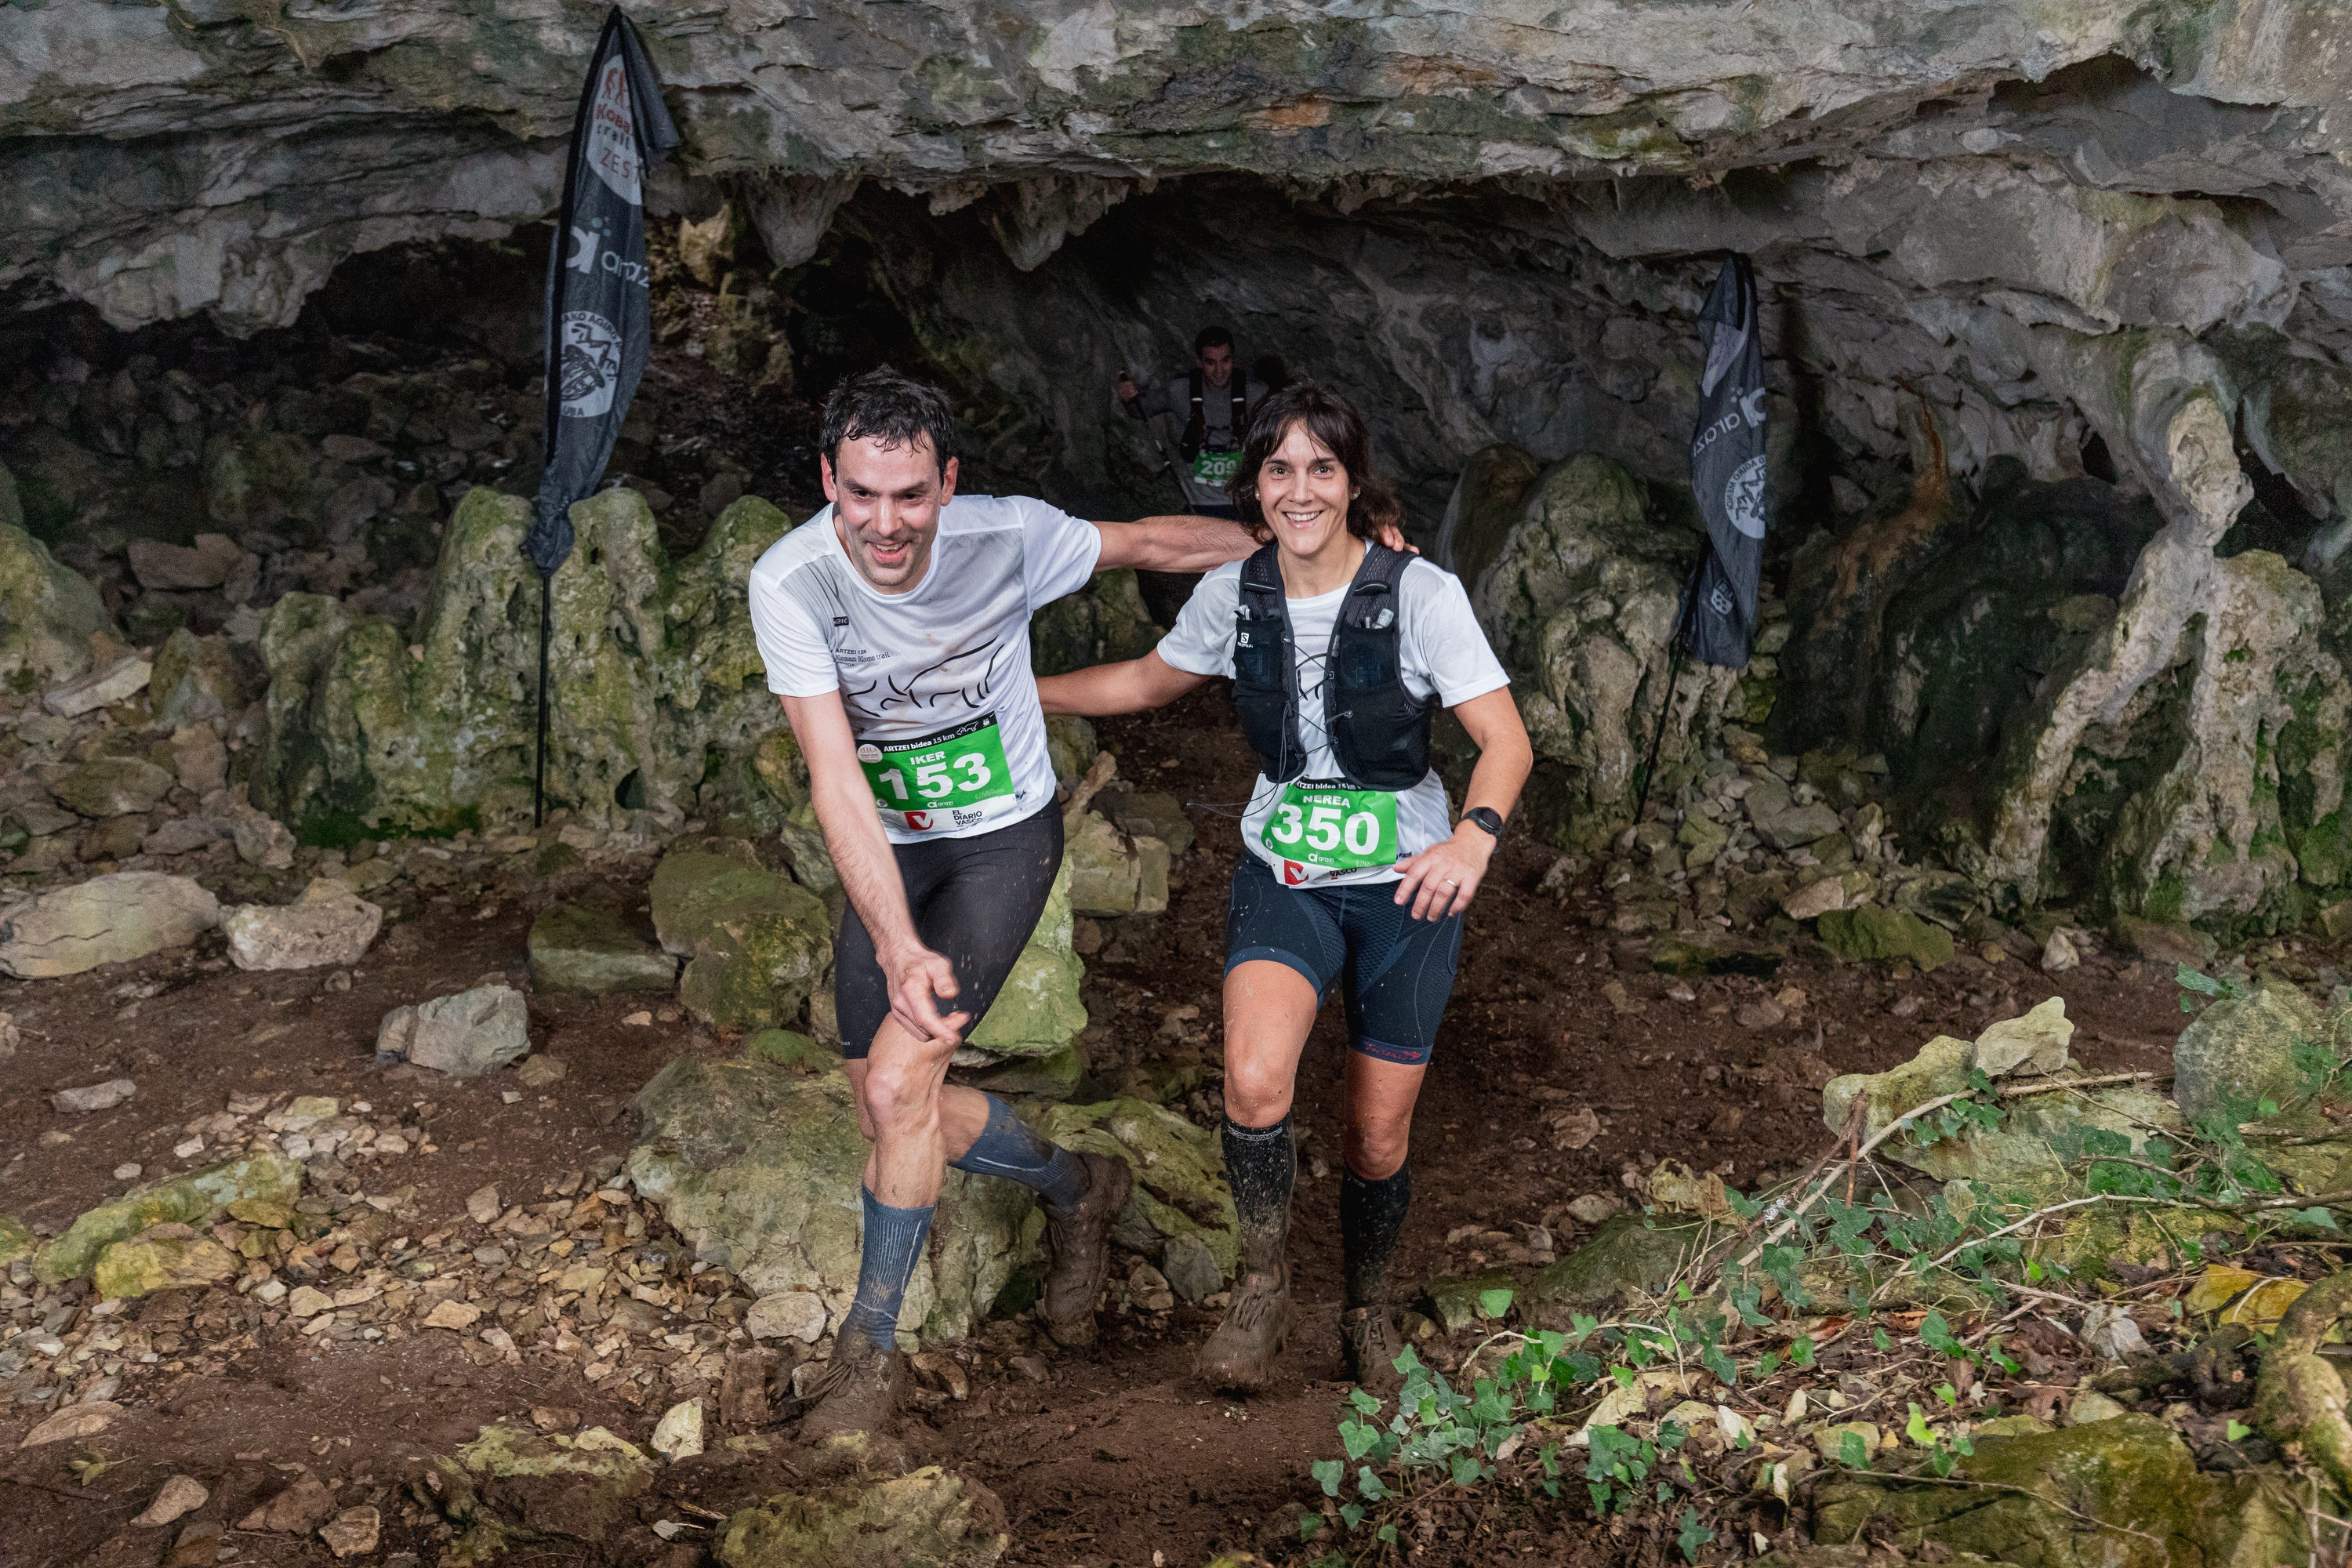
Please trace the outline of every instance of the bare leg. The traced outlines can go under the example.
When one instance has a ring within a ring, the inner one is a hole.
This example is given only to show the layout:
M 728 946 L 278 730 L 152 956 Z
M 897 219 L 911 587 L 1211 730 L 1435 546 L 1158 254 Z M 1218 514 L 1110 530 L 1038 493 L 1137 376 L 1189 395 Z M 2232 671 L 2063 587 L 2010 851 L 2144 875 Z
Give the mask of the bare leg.
M 1255 960 L 1234 966 L 1225 976 L 1223 1000 L 1225 1042 L 1224 1110 L 1229 1119 L 1244 1127 L 1269 1127 L 1289 1113 L 1294 1097 L 1297 1067 L 1319 1003 L 1313 984 L 1295 969 L 1275 961 Z
M 936 1204 L 947 1162 L 964 1154 L 984 1128 L 988 1115 L 987 1097 L 971 1089 L 946 1084 L 944 1074 L 959 1042 L 953 1039 L 921 1041 L 890 1017 L 877 1030 L 869 1057 L 845 1064 L 857 1100 L 860 1131 L 874 1144 L 865 1172 L 866 1185 L 880 1202 L 897 1207 L 922 1207 Z
M 1348 1052 L 1344 1081 L 1345 1125 L 1342 1152 L 1348 1167 L 1368 1181 L 1384 1180 L 1403 1165 L 1408 1153 L 1412 1115 L 1427 1070 L 1426 1064 L 1410 1066 L 1381 1060 L 1354 1050 Z

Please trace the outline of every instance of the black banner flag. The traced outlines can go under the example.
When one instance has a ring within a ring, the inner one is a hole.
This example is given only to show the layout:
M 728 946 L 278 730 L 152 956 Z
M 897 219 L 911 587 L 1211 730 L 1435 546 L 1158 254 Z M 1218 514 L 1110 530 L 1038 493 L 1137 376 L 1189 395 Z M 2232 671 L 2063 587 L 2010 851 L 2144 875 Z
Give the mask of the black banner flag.
M 545 460 L 533 523 L 523 547 L 544 578 L 558 570 L 572 548 L 570 506 L 594 491 L 649 355 L 649 295 L 642 192 L 643 172 L 680 142 L 659 95 L 659 85 L 633 27 L 617 7 L 610 11 L 597 45 L 576 114 L 558 232 L 550 257 L 547 293 Z
M 1708 532 L 1702 557 L 1686 593 L 1678 631 L 1683 642 L 1699 660 L 1713 665 L 1743 669 L 1748 662 L 1756 628 L 1760 563 L 1768 518 L 1765 398 L 1757 295 L 1749 258 L 1735 253 L 1724 266 L 1697 320 L 1706 353 L 1690 461 L 1692 488 Z
M 573 549 L 570 506 L 592 493 L 601 479 L 649 357 L 649 289 L 642 183 L 646 169 L 680 143 L 641 43 L 622 11 L 610 10 L 595 48 L 575 117 L 558 226 L 549 260 L 546 314 L 544 466 L 533 517 L 522 548 L 542 577 L 542 593 L 533 821 L 543 818 L 551 578 Z

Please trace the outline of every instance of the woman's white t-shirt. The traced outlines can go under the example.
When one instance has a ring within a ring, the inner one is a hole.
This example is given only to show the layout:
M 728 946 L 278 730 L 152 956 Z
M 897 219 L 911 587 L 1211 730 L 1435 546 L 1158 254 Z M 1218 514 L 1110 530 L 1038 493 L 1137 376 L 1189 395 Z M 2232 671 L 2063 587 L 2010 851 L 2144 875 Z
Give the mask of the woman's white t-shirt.
M 1417 700 L 1433 696 L 1448 709 L 1508 685 L 1508 678 L 1491 650 L 1459 578 L 1417 557 L 1409 563 L 1399 584 L 1402 628 L 1400 651 L 1404 684 Z M 1345 587 L 1316 597 L 1286 599 L 1297 670 L 1300 739 L 1309 752 L 1303 780 L 1339 780 L 1342 770 L 1325 730 L 1323 689 L 1332 636 L 1348 592 Z M 1156 651 L 1173 668 L 1202 676 L 1233 677 L 1242 562 L 1218 567 L 1202 581 Z M 1286 791 L 1259 774 L 1243 824 L 1244 843 L 1290 885 L 1340 885 L 1397 879 L 1402 874 L 1391 865 L 1334 870 L 1284 854 L 1266 839 L 1268 824 L 1291 832 L 1298 824 L 1276 818 Z M 1398 857 L 1415 855 L 1451 836 L 1452 827 L 1443 780 L 1433 768 L 1412 789 L 1395 793 L 1395 835 Z

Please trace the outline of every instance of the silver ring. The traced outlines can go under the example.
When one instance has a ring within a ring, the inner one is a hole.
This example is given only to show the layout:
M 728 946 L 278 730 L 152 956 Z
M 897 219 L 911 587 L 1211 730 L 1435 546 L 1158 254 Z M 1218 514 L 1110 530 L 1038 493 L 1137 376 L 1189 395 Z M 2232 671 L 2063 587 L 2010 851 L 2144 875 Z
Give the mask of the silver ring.
M 1448 880 L 1442 885 L 1450 888 L 1457 888 L 1460 884 L 1455 880 Z

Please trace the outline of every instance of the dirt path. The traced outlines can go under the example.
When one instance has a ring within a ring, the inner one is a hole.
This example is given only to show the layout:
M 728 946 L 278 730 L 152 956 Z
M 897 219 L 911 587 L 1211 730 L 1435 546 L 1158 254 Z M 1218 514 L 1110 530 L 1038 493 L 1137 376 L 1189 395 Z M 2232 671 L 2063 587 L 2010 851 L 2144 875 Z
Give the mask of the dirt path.
M 197 1516 L 232 1526 L 307 1467 L 344 1507 L 373 1504 L 385 1523 L 374 1561 L 438 1560 L 436 1521 L 409 1505 L 401 1484 L 489 1421 L 544 1410 L 642 1442 L 667 1405 L 712 1387 L 742 1297 L 686 1270 L 655 1226 L 625 1235 L 626 1203 L 588 1204 L 635 1132 L 626 1100 L 671 1056 L 736 1048 L 667 1008 L 642 1024 L 643 999 L 532 999 L 534 1041 L 569 1069 L 561 1083 L 521 1092 L 510 1073 L 461 1084 L 373 1066 L 374 1026 L 386 1008 L 497 974 L 520 984 L 528 914 L 512 890 L 464 880 L 386 936 L 350 976 L 238 973 L 206 947 L 63 982 L 0 984 L 24 1044 L 0 1073 L 0 1209 L 50 1230 L 131 1184 L 110 1173 L 133 1162 L 152 1176 L 205 1163 L 173 1152 L 236 1095 L 320 1094 L 412 1145 L 404 1154 L 351 1160 L 320 1221 L 352 1239 L 351 1254 L 301 1260 L 327 1289 L 380 1277 L 394 1290 L 459 1278 L 525 1304 L 546 1287 L 466 1213 L 468 1195 L 494 1184 L 503 1202 L 572 1211 L 545 1222 L 659 1298 L 628 1352 L 592 1383 L 600 1338 L 549 1344 L 522 1313 L 513 1352 L 350 1309 L 324 1329 L 227 1290 L 164 1292 L 100 1318 L 80 1291 L 0 1286 L 0 1346 L 80 1336 L 58 1362 L 36 1356 L 0 1385 L 0 1564 L 194 1563 L 174 1528 L 129 1528 L 168 1474 L 190 1473 L 213 1494 Z M 1616 968 L 1612 936 L 1537 888 L 1554 857 L 1514 837 L 1471 921 L 1462 979 L 1415 1126 L 1416 1204 L 1397 1268 L 1401 1297 L 1431 1276 L 1526 1257 L 1530 1226 L 1576 1245 L 1566 1205 L 1666 1155 L 1717 1168 L 1743 1188 L 1801 1163 L 1822 1142 L 1816 1081 L 1823 1071 L 1883 1070 L 1938 1032 L 1966 1037 L 2053 994 L 2066 996 L 2079 1058 L 2095 1068 L 2166 1068 L 2178 1017 L 2170 981 L 2152 966 L 2096 960 L 2059 977 L 1969 957 L 1924 978 L 1792 960 L 1777 977 L 1687 982 Z M 1305 1139 L 1294 1246 L 1303 1309 L 1286 1383 L 1246 1403 L 1208 1396 L 1186 1377 L 1210 1312 L 1117 1313 L 1098 1352 L 1050 1356 L 1042 1384 L 1009 1364 L 1038 1345 L 1015 1324 L 974 1342 L 970 1399 L 909 1415 L 910 1447 L 992 1488 L 1010 1514 L 1015 1563 L 1190 1567 L 1224 1546 L 1285 1553 L 1311 1461 L 1335 1451 L 1339 1019 L 1330 1008 L 1307 1057 L 1297 1110 Z M 1215 999 L 1225 879 L 1239 841 L 1234 822 L 1202 809 L 1167 915 L 1127 921 L 1088 963 L 1096 1073 L 1104 1085 L 1150 1067 L 1193 1070 L 1199 1120 L 1215 1104 Z M 1220 703 L 1203 695 L 1162 714 L 1104 726 L 1124 776 L 1211 804 L 1240 799 L 1250 766 Z M 769 1455 L 715 1457 L 672 1469 L 635 1523 L 606 1541 L 513 1561 L 690 1563 L 699 1535 L 667 1546 L 646 1528 L 688 1500 L 717 1514 L 790 1485 L 794 1451 L 782 1434 Z M 108 1377 L 125 1412 L 90 1441 L 16 1447 L 60 1396 L 84 1395 Z M 1577 1512 L 1515 1540 L 1510 1555 L 1529 1563 L 1609 1556 Z M 121 1075 L 140 1084 L 126 1105 L 86 1117 L 53 1112 L 47 1093 Z M 330 1563 L 319 1541 L 229 1530 L 238 1563 Z M 1584 1148 L 1554 1148 L 1545 1089 L 1596 1109 L 1602 1129 Z M 1739 1009 L 1795 989 L 1776 1026 L 1742 1027 Z M 642 870 L 593 891 L 621 909 L 643 909 Z M 110 1467 L 81 1485 L 70 1462 L 96 1456 Z M 1465 1542 L 1439 1561 L 1493 1561 Z

